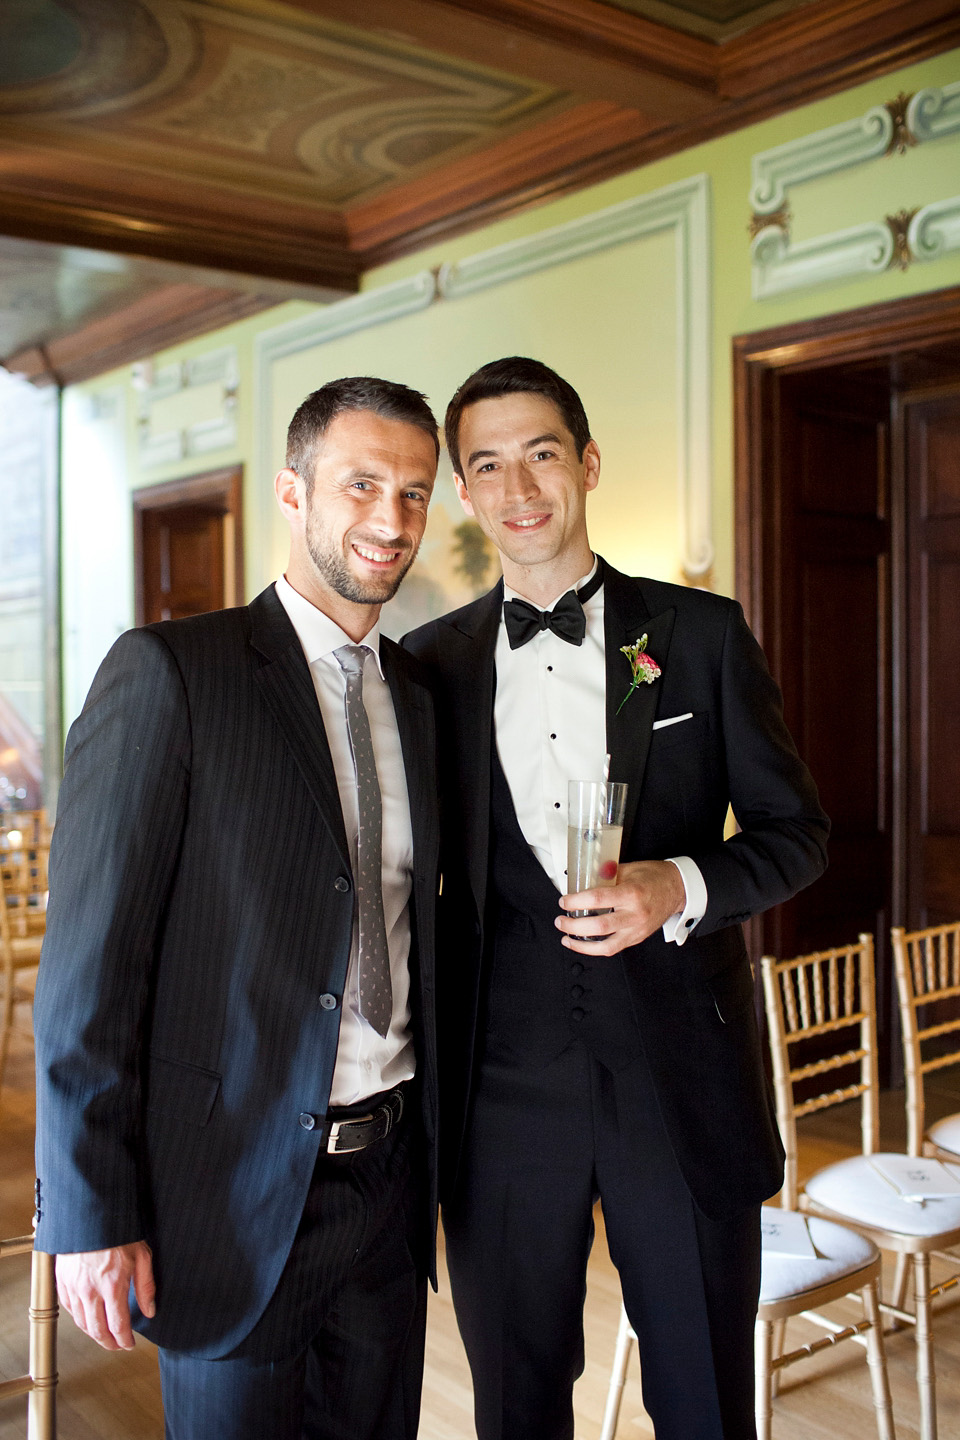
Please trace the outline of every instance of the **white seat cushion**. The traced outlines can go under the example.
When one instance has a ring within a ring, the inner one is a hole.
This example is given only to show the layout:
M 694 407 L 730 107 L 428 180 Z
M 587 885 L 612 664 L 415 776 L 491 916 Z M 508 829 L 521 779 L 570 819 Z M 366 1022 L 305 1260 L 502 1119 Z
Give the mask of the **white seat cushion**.
M 805 1193 L 812 1201 L 852 1221 L 903 1235 L 922 1237 L 932 1237 L 960 1228 L 960 1197 L 928 1200 L 921 1204 L 902 1199 L 890 1183 L 870 1165 L 868 1157 L 857 1156 L 836 1163 L 821 1170 L 805 1184 Z M 960 1166 L 950 1165 L 950 1169 L 960 1178 Z
M 873 1242 L 840 1224 L 808 1216 L 808 1231 L 818 1258 L 812 1259 L 788 1256 L 769 1251 L 763 1251 L 760 1297 L 761 1303 L 775 1301 L 798 1295 L 858 1270 L 875 1258 L 879 1252 Z M 762 1207 L 774 1220 L 781 1212 L 775 1207 Z
M 960 1112 L 944 1118 L 930 1126 L 927 1132 L 928 1138 L 941 1148 L 956 1154 L 960 1157 Z

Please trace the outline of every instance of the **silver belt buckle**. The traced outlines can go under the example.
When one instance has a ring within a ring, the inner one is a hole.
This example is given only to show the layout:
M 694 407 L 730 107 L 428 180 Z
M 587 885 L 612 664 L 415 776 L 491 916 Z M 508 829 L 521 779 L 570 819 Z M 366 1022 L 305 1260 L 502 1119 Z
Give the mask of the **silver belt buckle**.
M 354 1153 L 364 1148 L 366 1143 L 344 1144 L 339 1147 L 336 1143 L 344 1127 L 370 1123 L 375 1118 L 373 1113 L 363 1116 L 355 1117 L 351 1120 L 332 1122 L 327 1139 L 327 1152 L 331 1154 L 339 1154 Z M 343 1137 L 348 1140 L 348 1136 Z

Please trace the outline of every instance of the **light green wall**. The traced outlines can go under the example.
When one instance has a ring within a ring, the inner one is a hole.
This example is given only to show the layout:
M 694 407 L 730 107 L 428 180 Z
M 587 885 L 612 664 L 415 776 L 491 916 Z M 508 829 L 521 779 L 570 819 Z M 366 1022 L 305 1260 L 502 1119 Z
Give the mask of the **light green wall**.
M 679 498 L 675 459 L 677 416 L 675 376 L 676 290 L 669 235 L 663 233 L 624 244 L 373 327 L 274 363 L 269 403 L 255 396 L 255 338 L 312 311 L 310 305 L 294 302 L 162 353 L 156 365 L 189 360 L 224 345 L 236 346 L 239 378 L 236 445 L 144 471 L 137 454 L 137 401 L 129 367 L 74 389 L 83 396 L 120 389 L 127 490 L 243 460 L 247 479 L 245 515 L 247 590 L 253 593 L 276 573 L 285 555 L 285 538 L 268 491 L 273 469 L 282 462 L 282 430 L 296 403 L 314 386 L 340 373 L 376 373 L 426 389 L 439 413 L 458 382 L 480 362 L 518 349 L 539 355 L 569 376 L 584 398 L 605 461 L 601 488 L 591 500 L 592 538 L 611 559 L 633 569 L 679 578 Z M 859 116 L 903 92 L 960 81 L 960 51 L 954 51 L 684 152 L 375 270 L 362 283 L 366 291 L 487 250 L 701 174 L 709 176 L 711 199 L 713 525 L 717 554 L 713 583 L 721 591 L 732 589 L 733 557 L 731 338 L 737 334 L 959 284 L 960 255 L 759 301 L 752 299 L 749 237 L 751 160 L 756 152 Z M 954 135 L 794 188 L 790 197 L 798 240 L 960 194 L 960 138 Z M 450 530 L 461 518 L 444 475 L 425 545 L 421 591 L 409 590 L 409 619 L 437 599 L 433 583 L 458 600 L 450 553 Z M 66 564 L 72 547 L 94 543 L 99 503 L 115 505 L 115 485 L 75 470 L 70 513 L 89 517 L 65 542 Z M 270 441 L 258 468 L 258 423 L 269 427 Z M 162 403 L 169 414 L 196 402 L 185 395 Z

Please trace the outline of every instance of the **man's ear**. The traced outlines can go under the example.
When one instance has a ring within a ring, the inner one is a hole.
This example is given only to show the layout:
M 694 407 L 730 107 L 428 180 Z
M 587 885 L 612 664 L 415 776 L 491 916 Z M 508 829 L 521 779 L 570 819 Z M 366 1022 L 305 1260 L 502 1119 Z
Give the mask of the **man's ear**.
M 475 513 L 470 499 L 467 487 L 462 477 L 454 471 L 453 477 L 459 499 L 466 514 L 471 518 L 475 518 Z
M 302 479 L 293 468 L 285 467 L 277 473 L 275 480 L 275 492 L 278 504 L 288 521 L 302 519 L 304 494 Z
M 587 443 L 584 449 L 582 462 L 584 467 L 584 484 L 586 492 L 595 489 L 599 482 L 600 470 L 600 452 L 596 441 L 591 438 Z

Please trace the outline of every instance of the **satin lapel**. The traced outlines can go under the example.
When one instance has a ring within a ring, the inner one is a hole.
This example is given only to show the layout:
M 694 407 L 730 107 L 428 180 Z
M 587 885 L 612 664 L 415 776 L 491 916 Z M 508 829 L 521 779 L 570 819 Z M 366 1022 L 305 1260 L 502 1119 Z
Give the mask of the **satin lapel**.
M 675 617 L 673 608 L 651 617 L 638 582 L 608 567 L 604 587 L 604 615 L 606 666 L 607 747 L 611 757 L 611 780 L 625 782 L 629 785 L 623 842 L 625 850 L 634 826 L 659 697 L 660 680 L 640 685 L 618 710 L 631 684 L 630 662 L 621 652 L 621 646 L 632 645 L 647 633 L 647 651 L 664 671 Z
M 345 868 L 351 867 L 335 773 L 314 685 L 298 637 L 272 585 L 251 603 L 251 643 L 266 660 L 256 673 L 256 679 L 339 851 Z
M 468 875 L 481 924 L 485 913 L 488 861 L 494 692 L 495 688 L 495 653 L 503 596 L 502 581 L 455 623 L 448 622 L 445 638 L 444 672 L 456 712 L 457 761 L 464 801 L 465 840 Z

